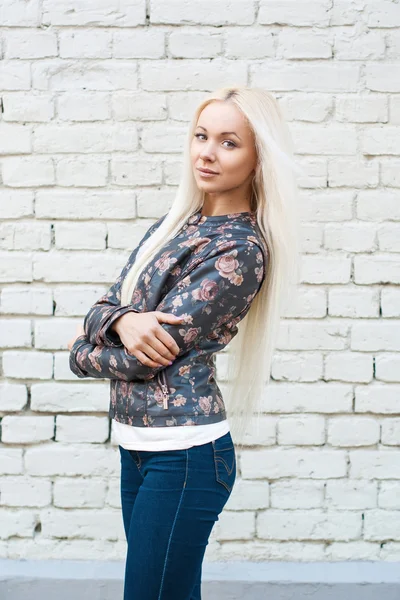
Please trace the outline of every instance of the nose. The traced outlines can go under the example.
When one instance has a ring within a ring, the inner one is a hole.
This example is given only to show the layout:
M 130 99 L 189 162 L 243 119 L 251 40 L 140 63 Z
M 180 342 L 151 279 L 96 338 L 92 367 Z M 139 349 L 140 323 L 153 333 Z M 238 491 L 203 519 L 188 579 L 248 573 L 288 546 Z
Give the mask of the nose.
M 215 160 L 215 154 L 212 143 L 211 141 L 206 141 L 208 142 L 202 144 L 200 153 L 199 155 L 201 159 L 205 162 L 214 162 Z

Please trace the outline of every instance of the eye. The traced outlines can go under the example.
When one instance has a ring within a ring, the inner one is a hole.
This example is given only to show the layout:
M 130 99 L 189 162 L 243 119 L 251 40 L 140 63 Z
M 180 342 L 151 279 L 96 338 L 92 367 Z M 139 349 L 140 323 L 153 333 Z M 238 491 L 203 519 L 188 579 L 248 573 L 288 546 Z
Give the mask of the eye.
M 223 144 L 224 143 L 227 142 L 227 143 L 232 145 L 226 147 L 230 148 L 236 147 L 236 144 L 229 140 L 224 140 Z
M 200 136 L 204 136 L 205 138 L 205 134 L 200 133 L 196 133 L 195 135 L 194 133 L 194 137 L 199 138 Z

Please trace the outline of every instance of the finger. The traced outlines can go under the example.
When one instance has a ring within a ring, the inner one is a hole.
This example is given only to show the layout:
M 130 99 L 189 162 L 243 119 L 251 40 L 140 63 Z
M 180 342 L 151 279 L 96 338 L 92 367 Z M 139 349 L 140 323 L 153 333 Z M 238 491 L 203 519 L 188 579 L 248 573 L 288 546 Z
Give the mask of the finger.
M 175 354 L 169 351 L 167 347 L 155 336 L 154 339 L 147 343 L 143 341 L 141 345 L 141 350 L 153 360 L 160 363 L 164 366 L 169 365 L 175 358 Z
M 171 314 L 172 313 L 164 313 L 160 311 L 155 311 L 155 315 L 156 315 L 158 321 L 161 322 L 171 323 L 173 324 L 178 323 L 178 324 L 184 321 L 184 317 Z
M 175 360 L 177 354 L 179 353 L 180 349 L 177 343 L 173 337 L 161 326 L 160 326 L 156 333 L 157 337 L 170 354 L 172 354 Z
M 146 366 L 153 367 L 153 368 L 157 367 L 164 366 L 150 359 L 147 355 L 142 352 L 138 350 L 139 351 L 135 351 L 135 358 L 137 358 L 140 362 Z

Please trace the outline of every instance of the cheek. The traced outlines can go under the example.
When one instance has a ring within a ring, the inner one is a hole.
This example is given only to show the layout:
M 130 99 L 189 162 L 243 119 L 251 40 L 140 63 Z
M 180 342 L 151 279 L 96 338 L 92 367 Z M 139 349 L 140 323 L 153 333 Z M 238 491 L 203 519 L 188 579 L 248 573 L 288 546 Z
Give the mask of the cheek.
M 238 180 L 247 177 L 252 168 L 252 163 L 250 157 L 247 152 L 243 152 L 237 150 L 225 153 L 221 158 L 221 165 L 223 169 L 223 174 Z

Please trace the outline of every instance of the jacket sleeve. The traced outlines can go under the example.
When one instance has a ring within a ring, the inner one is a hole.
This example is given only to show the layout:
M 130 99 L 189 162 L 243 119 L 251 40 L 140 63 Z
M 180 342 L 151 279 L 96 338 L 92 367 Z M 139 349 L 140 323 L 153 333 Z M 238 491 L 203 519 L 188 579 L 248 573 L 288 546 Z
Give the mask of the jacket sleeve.
M 265 277 L 266 266 L 263 254 L 259 246 L 251 241 L 243 239 L 222 242 L 212 251 L 188 274 L 177 282 L 176 286 L 165 295 L 155 310 L 158 310 L 184 317 L 184 323 L 176 325 L 163 323 L 162 327 L 174 338 L 180 350 L 178 356 L 188 353 L 194 346 L 200 346 L 205 341 L 218 340 L 222 349 L 236 334 L 237 330 L 236 326 L 247 313 L 253 299 L 258 292 Z M 127 353 L 124 347 L 96 346 L 83 336 L 76 340 L 71 352 L 70 359 L 71 370 L 80 377 L 91 377 L 118 379 L 129 381 L 153 378 L 163 367 L 149 367 L 144 365 L 135 357 Z
M 91 344 L 96 345 L 122 346 L 119 336 L 113 332 L 109 328 L 114 320 L 126 312 L 130 311 L 139 312 L 128 306 L 121 306 L 121 289 L 124 278 L 134 262 L 138 251 L 140 247 L 152 234 L 162 222 L 166 215 L 164 215 L 151 225 L 135 249 L 134 249 L 119 276 L 106 294 L 101 297 L 90 309 L 84 319 L 84 328 L 86 337 Z M 104 335 L 107 329 L 107 336 Z

